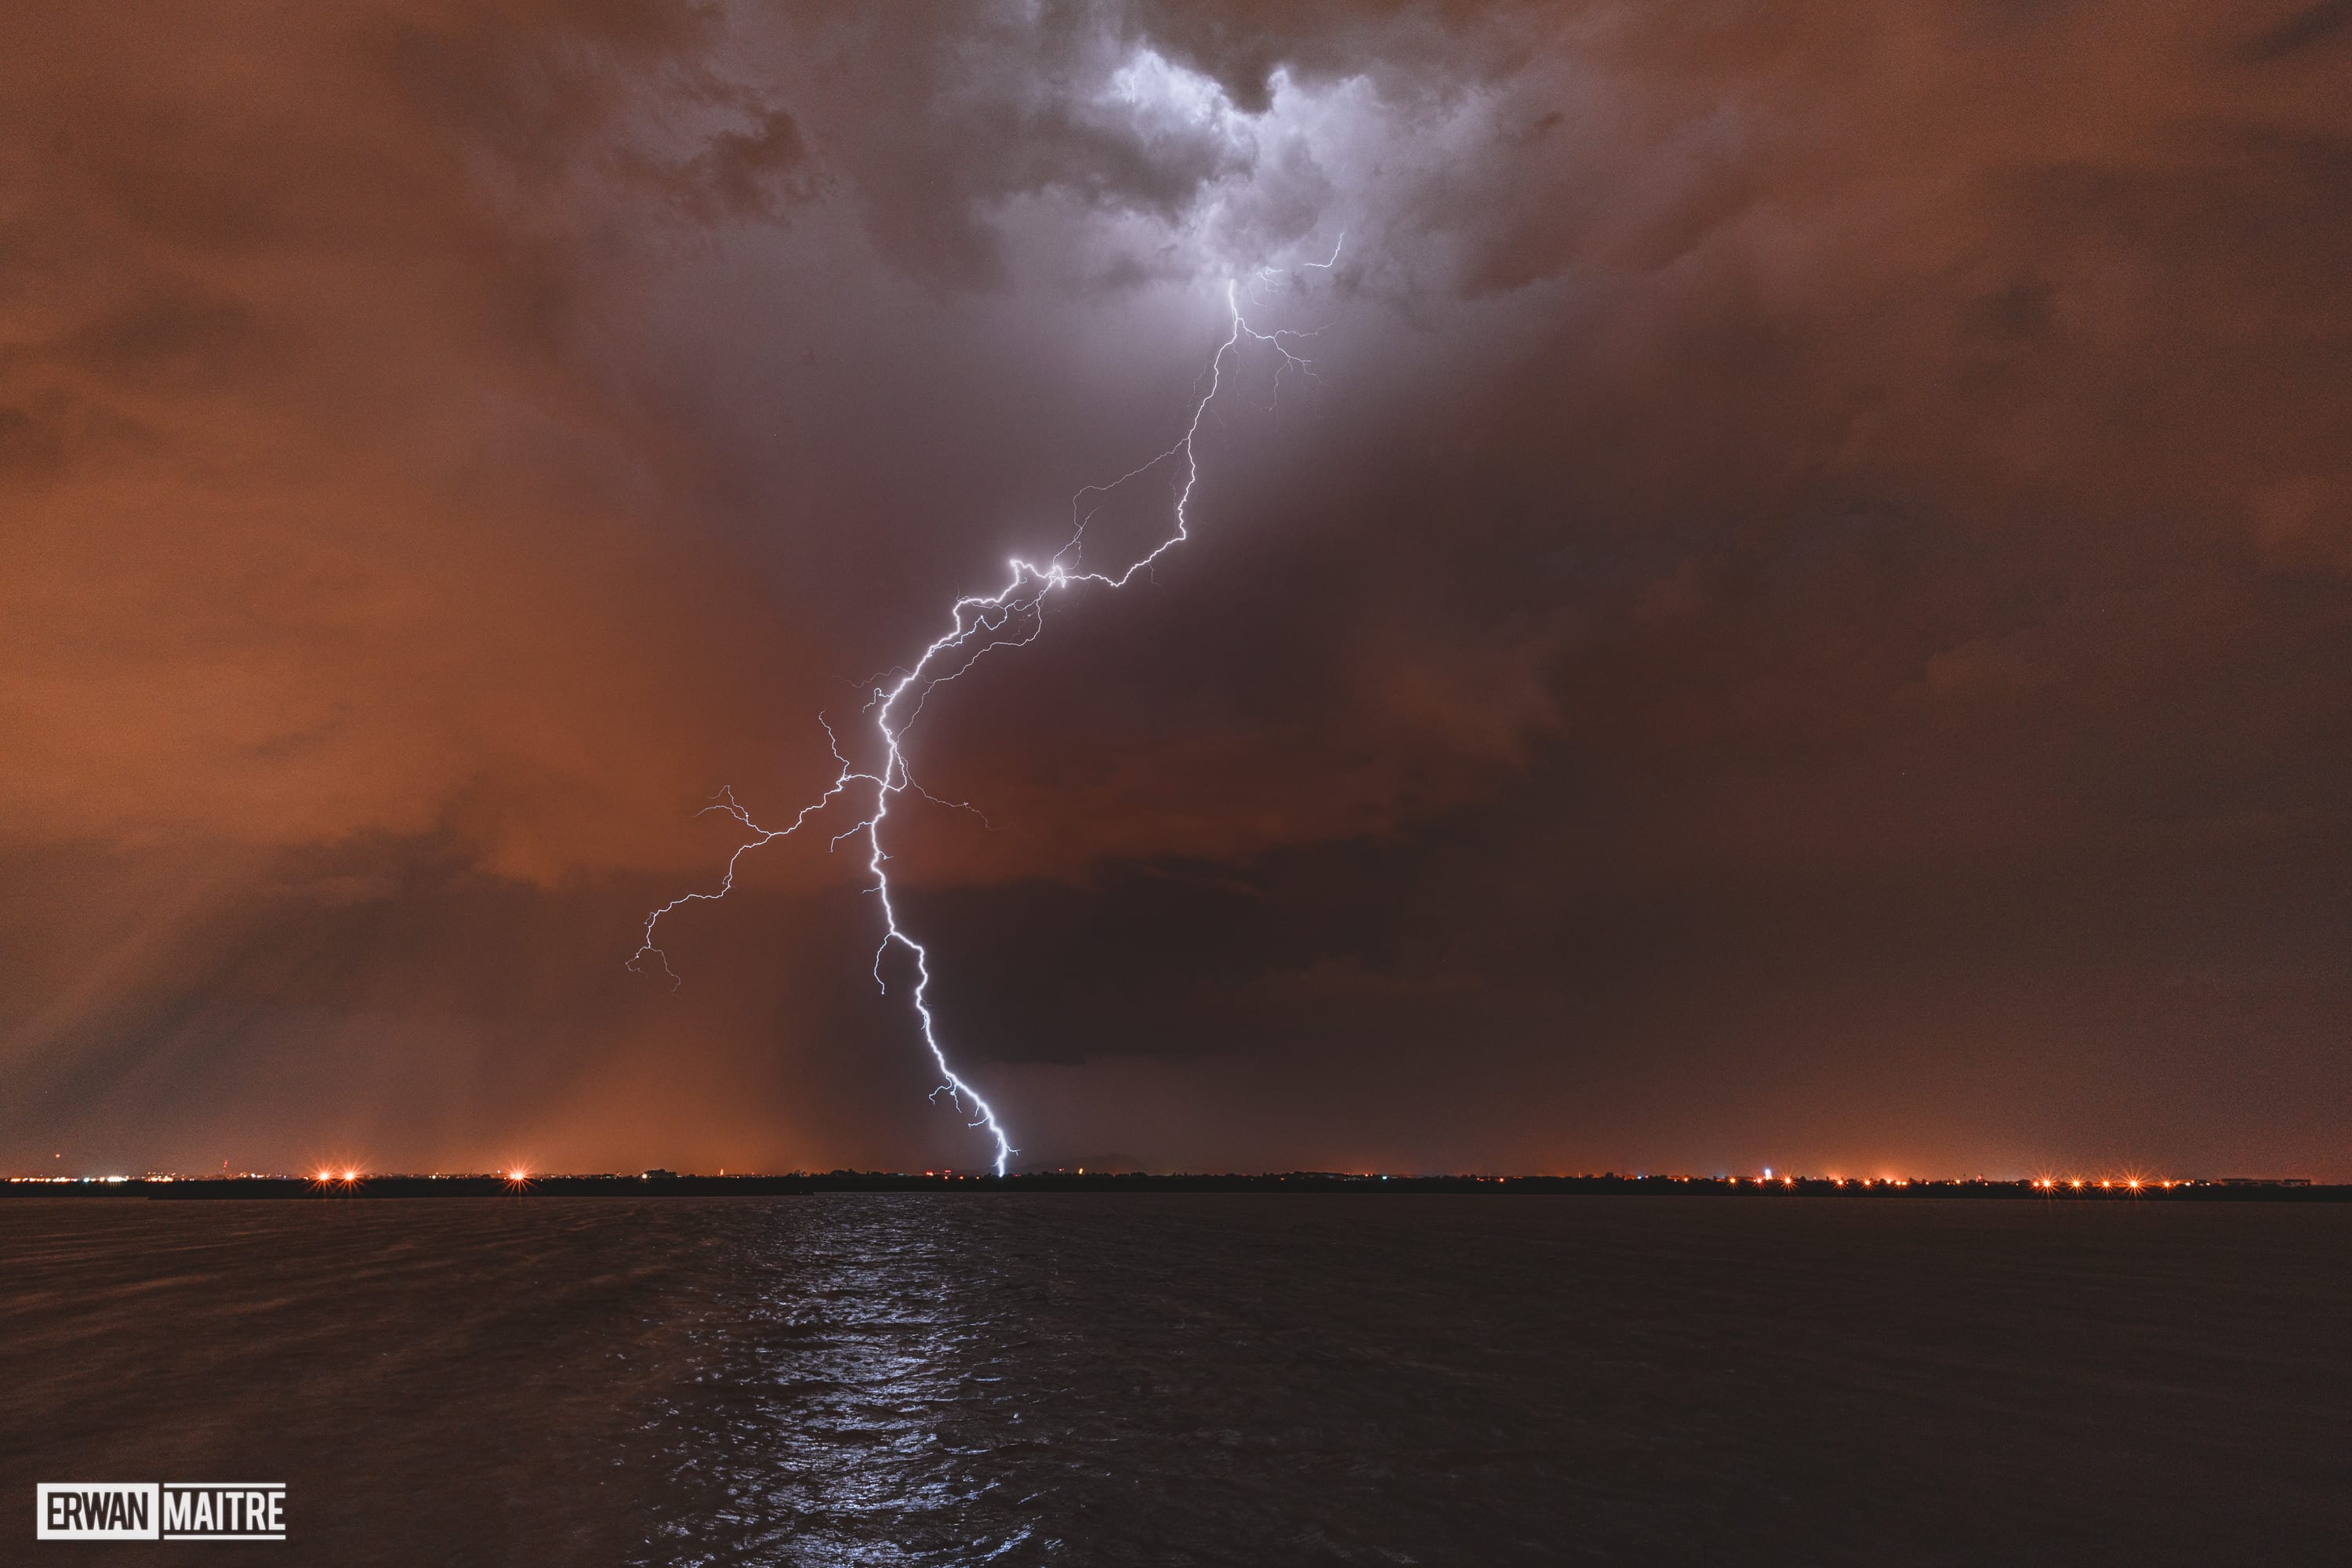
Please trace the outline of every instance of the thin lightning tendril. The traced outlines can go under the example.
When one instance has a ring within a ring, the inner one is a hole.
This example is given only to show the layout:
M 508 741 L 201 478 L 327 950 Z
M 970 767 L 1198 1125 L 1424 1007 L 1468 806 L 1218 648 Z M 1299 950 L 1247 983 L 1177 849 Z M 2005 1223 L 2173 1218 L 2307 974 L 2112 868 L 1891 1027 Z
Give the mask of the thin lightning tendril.
M 1183 435 L 1173 446 L 1107 485 L 1088 485 L 1073 499 L 1073 537 L 1042 565 L 1013 557 L 1007 584 L 994 594 L 964 595 L 953 602 L 950 626 L 926 647 L 913 665 L 874 683 L 861 713 L 871 714 L 884 751 L 879 772 L 861 771 L 842 751 L 838 735 L 824 714 L 818 716 L 840 771 L 823 793 L 780 829 L 761 826 L 726 786 L 698 816 L 717 812 L 731 816 L 751 835 L 730 857 L 716 891 L 686 893 L 648 912 L 628 969 L 640 973 L 650 957 L 677 988 L 682 982 L 654 939 L 661 919 L 689 902 L 722 900 L 731 889 L 743 856 L 797 831 L 856 785 L 871 786 L 873 805 L 865 816 L 832 837 L 828 849 L 862 835 L 868 847 L 867 866 L 886 927 L 871 971 L 887 995 L 881 963 L 893 944 L 904 948 L 917 966 L 912 1002 L 923 1039 L 943 1080 L 932 1092 L 971 1114 L 970 1127 L 985 1130 L 994 1143 L 993 1171 L 1003 1176 L 1014 1149 L 1007 1130 L 987 1100 L 951 1068 L 927 995 L 931 978 L 927 949 L 901 925 L 887 874 L 883 828 L 894 797 L 909 791 L 935 804 L 984 816 L 968 803 L 941 800 L 914 780 L 902 748 L 905 736 L 935 687 L 959 678 L 988 653 L 1002 647 L 1024 647 L 1043 632 L 1045 600 L 1054 592 L 1087 583 L 1119 589 L 1190 536 L 1187 509 L 1200 477 L 1196 444 L 1206 413 L 1222 388 L 1227 358 L 1248 342 L 1269 346 L 1283 359 L 1275 377 L 1293 369 L 1313 380 L 1312 363 L 1288 346 L 1315 335 L 1285 330 L 1261 333 L 1243 315 L 1237 283 L 1228 282 L 1225 296 L 1232 327 L 1210 362 L 1208 388 L 1198 400 Z M 1074 564 L 1095 511 L 1077 511 L 1088 496 L 1102 496 L 1181 456 L 1184 476 L 1172 507 L 1172 531 L 1153 548 L 1116 573 L 1077 569 Z M 1344 232 L 1328 261 L 1301 263 L 1301 268 L 1329 269 L 1337 264 Z M 1278 278 L 1284 269 L 1259 268 L 1257 281 Z

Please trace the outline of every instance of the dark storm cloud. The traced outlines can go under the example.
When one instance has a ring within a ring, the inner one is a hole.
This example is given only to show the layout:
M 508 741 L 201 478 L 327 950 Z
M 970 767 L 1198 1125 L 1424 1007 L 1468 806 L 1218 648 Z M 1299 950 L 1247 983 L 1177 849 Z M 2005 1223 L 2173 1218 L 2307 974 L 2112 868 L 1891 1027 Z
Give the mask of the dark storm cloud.
M 2344 33 L 2352 29 L 2352 5 L 2342 0 L 2322 0 L 2282 19 L 2257 36 L 2247 50 L 2249 58 L 2263 64 L 2280 60 L 2339 41 Z
M 1194 542 L 1128 595 L 1061 605 L 1041 646 L 978 668 L 918 731 L 926 783 L 991 814 L 910 817 L 898 864 L 959 1037 L 1039 1154 L 1107 1148 L 1193 1163 L 1996 1163 L 2076 1155 L 2326 1163 L 2346 861 L 2352 394 L 2352 159 L 2338 8 L 1916 4 L 1753 8 L 1362 4 L 438 9 L 20 18 L 6 59 L 0 484 L 12 521 L 5 735 L 18 1137 L 69 1132 L 92 1085 L 130 1085 L 109 1147 L 193 1161 L 237 1127 L 340 1121 L 383 1157 L 459 1161 L 494 1138 L 536 1138 L 541 1160 L 785 1163 L 927 1157 L 958 1134 L 923 1119 L 902 1019 L 861 991 L 861 905 L 820 844 L 758 861 L 739 900 L 679 922 L 680 994 L 618 973 L 644 906 L 713 879 L 730 840 L 689 811 L 722 782 L 785 814 L 824 775 L 816 708 L 843 712 L 1009 552 L 1055 549 L 1071 493 L 1166 447 L 1218 336 L 1229 276 L 1266 320 L 1318 335 L 1314 380 L 1247 359 L 1206 432 Z M 1146 484 L 1089 537 L 1142 538 Z M 173 1121 L 181 1084 L 253 1086 Z
M 29 37 L 10 52 L 9 333 L 0 374 L 17 462 L 8 734 L 16 832 L 111 844 L 226 837 L 274 847 L 373 830 L 428 831 L 527 774 L 542 824 L 546 790 L 627 788 L 628 755 L 592 763 L 562 721 L 533 734 L 535 711 L 637 731 L 680 700 L 669 690 L 628 691 L 634 670 L 681 657 L 664 641 L 688 611 L 660 601 L 712 591 L 680 567 L 648 594 L 637 579 L 676 452 L 579 362 L 596 282 L 566 189 L 624 154 L 683 194 L 706 172 L 712 203 L 740 206 L 759 170 L 791 150 L 788 121 L 700 133 L 631 137 L 630 98 L 692 41 L 664 12 L 459 8 L 287 22 L 269 10 L 22 19 Z M 486 858 L 559 872 L 571 857 L 525 826 Z

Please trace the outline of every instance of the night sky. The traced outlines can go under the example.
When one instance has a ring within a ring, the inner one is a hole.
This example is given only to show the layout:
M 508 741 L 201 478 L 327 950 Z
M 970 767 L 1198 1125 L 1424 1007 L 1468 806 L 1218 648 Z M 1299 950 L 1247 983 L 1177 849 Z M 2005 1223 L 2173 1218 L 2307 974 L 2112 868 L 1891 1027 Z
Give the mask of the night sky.
M 734 895 L 664 925 L 680 987 L 624 968 L 649 906 L 717 883 L 735 825 L 695 813 L 724 784 L 772 824 L 832 776 L 823 729 L 943 627 L 946 603 L 1065 542 L 1073 499 L 1177 439 L 1244 280 L 1253 325 L 1301 331 L 1312 377 L 1246 353 L 1203 424 L 1191 541 L 1126 590 L 1056 599 L 1042 639 L 940 690 L 908 740 L 921 783 L 989 819 L 908 801 L 892 871 L 960 1066 L 996 1100 L 1028 1163 L 1152 1168 L 2352 1175 L 2352 5 L 1971 0 L 1654 5 L 1089 5 L 224 4 L 11 7 L 0 48 L 0 1169 L 304 1169 L 980 1167 L 986 1145 L 941 1104 L 899 995 L 877 995 L 861 860 L 810 835 L 748 857 Z M 1104 550 L 1152 526 L 1149 485 L 1099 519 Z

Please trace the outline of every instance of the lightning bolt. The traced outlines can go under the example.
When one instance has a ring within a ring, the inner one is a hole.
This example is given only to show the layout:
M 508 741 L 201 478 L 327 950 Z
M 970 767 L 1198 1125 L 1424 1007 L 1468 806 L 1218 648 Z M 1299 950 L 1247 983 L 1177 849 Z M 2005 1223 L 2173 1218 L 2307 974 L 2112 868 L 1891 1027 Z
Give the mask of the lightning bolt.
M 1238 284 L 1229 281 L 1224 291 L 1231 330 L 1211 359 L 1207 384 L 1177 443 L 1108 484 L 1085 487 L 1073 500 L 1073 532 L 1069 542 L 1042 564 L 1013 557 L 1006 584 L 993 594 L 966 595 L 954 600 L 949 626 L 895 678 L 874 685 L 865 709 L 882 746 L 879 768 L 863 771 L 845 755 L 829 719 L 818 716 L 839 771 L 826 789 L 782 828 L 761 826 L 727 787 L 698 816 L 718 812 L 734 818 L 751 836 L 735 850 L 715 891 L 687 893 L 649 911 L 628 968 L 640 973 L 650 958 L 677 986 L 681 983 L 655 938 L 661 919 L 688 903 L 724 900 L 745 854 L 797 833 L 811 818 L 851 794 L 871 804 L 859 819 L 832 837 L 828 850 L 860 837 L 885 925 L 871 971 L 887 995 L 881 963 L 894 944 L 910 955 L 917 970 L 911 1000 L 923 1041 L 942 1079 L 931 1098 L 943 1094 L 994 1142 L 993 1172 L 1002 1176 L 1016 1149 L 995 1110 L 951 1066 L 928 993 L 931 979 L 927 948 L 902 925 L 887 877 L 884 829 L 894 798 L 909 792 L 939 805 L 971 810 L 967 803 L 941 801 L 915 781 L 905 756 L 904 738 L 936 687 L 960 678 L 990 651 L 1028 646 L 1043 633 L 1045 603 L 1053 594 L 1087 584 L 1118 590 L 1191 535 L 1188 509 L 1199 479 L 1197 443 L 1206 414 L 1223 388 L 1228 360 L 1252 342 L 1270 347 L 1282 357 L 1275 381 L 1292 369 L 1312 377 L 1311 363 L 1289 346 L 1311 335 L 1288 331 L 1259 331 L 1244 317 Z M 1173 498 L 1170 531 L 1150 550 L 1115 573 L 1077 569 L 1087 525 L 1095 513 L 1079 511 L 1089 496 L 1108 497 L 1128 482 L 1181 458 L 1183 479 Z M 1301 268 L 1330 269 L 1337 264 L 1344 232 L 1328 261 L 1301 263 Z M 1270 281 L 1288 269 L 1261 268 L 1256 279 Z

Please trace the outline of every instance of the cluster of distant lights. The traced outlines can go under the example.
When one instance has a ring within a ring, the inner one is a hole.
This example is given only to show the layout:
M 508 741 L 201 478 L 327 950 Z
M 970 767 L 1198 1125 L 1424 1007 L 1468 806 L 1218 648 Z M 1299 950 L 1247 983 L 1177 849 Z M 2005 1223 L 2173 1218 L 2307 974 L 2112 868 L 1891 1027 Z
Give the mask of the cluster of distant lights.
M 214 1174 L 197 1176 L 151 1172 L 136 1178 L 124 1175 L 84 1176 L 8 1176 L 5 1181 L 13 1184 L 122 1184 L 133 1180 L 150 1184 L 218 1180 L 291 1180 L 283 1173 L 243 1172 L 232 1175 Z M 352 1186 L 383 1173 L 368 1172 L 352 1167 L 318 1169 L 308 1173 L 308 1180 L 320 1186 Z M 486 1173 L 518 1187 L 529 1185 L 538 1173 L 519 1168 Z M 472 1179 L 436 1172 L 424 1179 Z
M 2101 1179 L 2095 1184 L 2099 1189 L 2114 1189 L 2118 1187 L 2137 1191 L 2151 1187 L 2169 1189 L 2179 1184 L 2172 1180 L 2149 1181 L 2144 1178 L 2132 1177 L 2121 1180 Z M 2032 1184 L 2038 1188 L 2051 1191 L 2062 1186 L 2081 1191 L 2090 1184 L 2083 1178 L 2070 1178 L 2063 1183 L 2051 1178 L 2036 1178 Z
M 312 1181 L 320 1186 L 355 1185 L 365 1177 L 366 1173 L 352 1168 L 339 1169 L 321 1169 L 312 1173 Z M 530 1185 L 534 1173 L 521 1167 L 489 1173 L 506 1182 L 509 1186 L 520 1189 Z M 441 1173 L 433 1173 L 429 1179 L 441 1179 Z
M 2103 1178 L 2036 1176 L 2031 1179 L 2032 1188 L 2043 1191 L 2124 1190 L 2127 1191 L 2165 1190 L 2193 1184 L 2189 1181 L 2134 1175 Z M 1801 1179 L 1808 1183 L 1827 1182 L 1835 1186 L 1856 1185 L 1907 1186 L 1927 1179 L 1900 1177 L 1849 1178 L 1839 1176 L 1801 1178 L 1784 1173 L 1776 1177 L 1771 1167 L 1765 1167 L 1762 1175 L 1755 1179 L 1757 1185 L 1797 1186 Z M 1688 1177 L 1672 1178 L 1687 1181 Z

